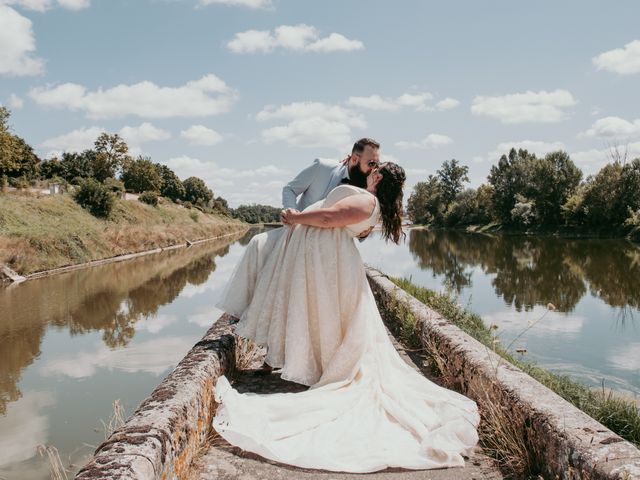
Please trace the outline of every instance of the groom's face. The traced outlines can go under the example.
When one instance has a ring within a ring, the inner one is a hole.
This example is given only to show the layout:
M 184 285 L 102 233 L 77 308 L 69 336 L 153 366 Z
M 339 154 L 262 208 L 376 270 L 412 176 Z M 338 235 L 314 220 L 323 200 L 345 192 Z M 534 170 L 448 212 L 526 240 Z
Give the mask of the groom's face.
M 357 167 L 361 173 L 367 176 L 378 167 L 380 159 L 379 154 L 379 149 L 373 147 L 367 144 L 362 152 L 353 152 L 351 158 L 352 168 Z

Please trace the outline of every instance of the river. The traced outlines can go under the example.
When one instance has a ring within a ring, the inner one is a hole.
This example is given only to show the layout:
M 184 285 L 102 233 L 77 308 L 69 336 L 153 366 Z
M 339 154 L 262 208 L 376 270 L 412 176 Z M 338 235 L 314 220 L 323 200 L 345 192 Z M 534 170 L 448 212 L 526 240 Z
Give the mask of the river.
M 154 389 L 221 313 L 213 306 L 254 231 L 235 241 L 223 240 L 29 281 L 0 290 L 0 479 L 49 479 L 48 461 L 37 453 L 38 445 L 54 445 L 71 477 L 105 438 L 105 425 L 113 413 L 113 402 L 118 400 L 127 416 Z M 623 240 L 572 240 L 542 237 L 513 237 L 413 230 L 401 246 L 384 243 L 377 232 L 358 246 L 365 261 L 391 275 L 411 278 L 414 283 L 457 296 L 459 303 L 481 315 L 487 324 L 495 324 L 505 347 L 534 321 L 534 326 L 513 343 L 511 349 L 526 348 L 525 358 L 596 387 L 602 385 L 640 396 L 640 247 Z M 556 310 L 546 311 L 550 302 Z

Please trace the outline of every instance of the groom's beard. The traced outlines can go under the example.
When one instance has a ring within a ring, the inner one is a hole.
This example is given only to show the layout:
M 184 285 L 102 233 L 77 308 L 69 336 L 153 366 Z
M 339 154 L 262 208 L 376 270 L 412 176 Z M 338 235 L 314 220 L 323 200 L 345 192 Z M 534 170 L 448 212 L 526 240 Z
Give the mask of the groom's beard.
M 363 173 L 358 164 L 349 167 L 349 184 L 362 188 L 367 188 L 367 174 Z

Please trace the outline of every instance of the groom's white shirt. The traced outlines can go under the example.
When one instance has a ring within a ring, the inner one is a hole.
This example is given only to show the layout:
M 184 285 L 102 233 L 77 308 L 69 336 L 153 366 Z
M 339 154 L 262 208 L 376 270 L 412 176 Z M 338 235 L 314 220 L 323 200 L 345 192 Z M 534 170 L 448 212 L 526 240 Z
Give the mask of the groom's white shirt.
M 296 177 L 283 187 L 282 194 L 282 200 L 284 208 L 293 208 L 301 211 L 308 206 L 326 197 L 331 190 L 340 184 L 343 178 L 348 178 L 348 170 L 347 166 L 336 162 L 335 160 L 315 159 L 311 165 L 300 172 Z

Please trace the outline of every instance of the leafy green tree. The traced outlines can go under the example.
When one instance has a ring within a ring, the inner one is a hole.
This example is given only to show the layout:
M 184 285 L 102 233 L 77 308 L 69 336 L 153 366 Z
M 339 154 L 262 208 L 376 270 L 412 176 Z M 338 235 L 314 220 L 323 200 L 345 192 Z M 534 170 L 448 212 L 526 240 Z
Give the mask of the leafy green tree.
M 40 160 L 34 152 L 32 147 L 25 142 L 22 138 L 11 133 L 9 124 L 10 112 L 6 107 L 0 106 L 0 176 L 6 176 L 10 178 L 22 177 L 26 180 L 35 178 Z
M 117 134 L 109 134 L 105 132 L 100 135 L 94 143 L 94 149 L 95 155 L 92 159 L 93 175 L 98 181 L 102 182 L 108 178 L 116 178 L 117 173 L 130 158 L 128 154 L 128 146 L 124 140 Z
M 227 200 L 220 196 L 217 196 L 213 201 L 212 208 L 214 211 L 219 213 L 223 215 L 229 215 L 229 209 Z
M 442 223 L 445 211 L 445 205 L 442 199 L 442 189 L 438 177 L 430 174 L 426 182 L 418 182 L 414 187 L 414 189 L 408 200 L 407 213 L 412 222 L 424 224 L 436 223 L 437 224 Z
M 183 183 L 185 190 L 185 194 L 183 199 L 196 205 L 207 206 L 213 197 L 213 192 L 208 188 L 203 180 L 197 177 L 188 177 Z
M 500 159 L 497 165 L 493 165 L 488 176 L 488 181 L 493 188 L 492 203 L 497 218 L 502 222 L 506 224 L 512 223 L 512 211 L 516 202 L 516 194 L 524 195 L 529 198 L 532 184 L 533 167 L 536 160 L 536 156 L 523 149 L 516 150 L 512 148 L 508 155 L 503 155 Z
M 537 159 L 533 164 L 532 184 L 529 197 L 535 204 L 535 216 L 539 224 L 555 226 L 562 223 L 562 212 L 561 207 L 576 190 L 582 178 L 582 173 L 566 152 L 556 151 L 548 154 L 542 159 Z
M 250 205 L 241 205 L 237 208 L 230 211 L 232 217 L 237 218 L 248 223 L 274 223 L 280 221 L 280 217 L 281 209 L 271 206 L 256 204 Z
M 488 224 L 491 220 L 491 187 L 487 185 L 481 185 L 477 190 L 473 189 L 468 189 L 464 190 L 457 195 L 454 201 L 450 203 L 444 217 L 444 223 L 449 226 L 476 225 Z
M 185 188 L 182 182 L 176 174 L 170 168 L 165 165 L 160 164 L 156 164 L 156 169 L 158 170 L 162 183 L 160 191 L 161 195 L 174 201 L 185 198 Z
M 93 177 L 93 166 L 92 157 L 94 152 L 91 150 L 86 150 L 82 153 L 68 152 L 63 153 L 60 163 L 62 171 L 61 176 L 67 181 L 72 183 L 77 182 L 82 179 Z
M 39 173 L 41 178 L 46 179 L 52 179 L 58 177 L 63 178 L 63 166 L 58 158 L 51 158 L 51 159 L 44 161 L 39 164 Z
M 155 164 L 147 157 L 139 156 L 137 159 L 127 162 L 123 167 L 121 179 L 124 183 L 126 190 L 137 193 L 148 191 L 151 192 L 160 192 L 162 187 L 162 178 Z
M 468 167 L 459 165 L 459 162 L 455 159 L 443 162 L 442 167 L 436 172 L 439 180 L 442 201 L 445 203 L 445 209 L 451 203 L 462 190 L 464 182 L 469 182 L 468 173 Z

